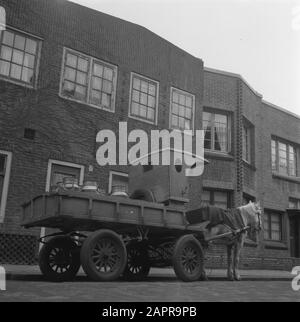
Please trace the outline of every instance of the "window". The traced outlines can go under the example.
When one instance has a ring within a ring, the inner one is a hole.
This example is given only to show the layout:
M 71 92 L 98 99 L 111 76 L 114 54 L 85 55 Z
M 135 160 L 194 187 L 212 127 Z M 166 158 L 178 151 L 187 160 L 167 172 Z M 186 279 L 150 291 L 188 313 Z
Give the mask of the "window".
M 114 187 L 123 187 L 126 192 L 128 192 L 128 174 L 120 172 L 111 171 L 109 175 L 109 182 L 108 193 L 110 193 L 112 192 Z
M 204 136 L 204 145 L 205 149 L 213 151 L 222 152 L 229 152 L 230 148 L 230 132 L 229 119 L 227 115 L 223 114 L 218 114 L 207 112 L 203 112 L 203 128 L 205 133 Z
M 194 113 L 195 99 L 194 95 L 190 94 L 174 88 L 172 88 L 171 91 L 171 128 L 175 129 L 184 130 L 193 130 L 193 123 Z
M 271 144 L 271 153 L 272 167 L 272 171 L 277 172 L 281 174 L 291 176 L 295 176 L 297 175 L 296 166 L 296 151 L 295 147 L 289 144 L 276 140 L 272 139 Z
M 38 60 L 40 41 L 32 37 L 25 34 L 14 31 L 9 29 L 0 33 L 0 76 L 3 78 L 19 82 L 20 83 L 32 86 L 34 86 L 36 80 Z
M 265 211 L 264 216 L 264 238 L 267 240 L 281 241 L 282 239 L 282 216 L 280 213 L 272 212 Z
M 8 192 L 9 181 L 11 165 L 12 155 L 10 152 L 1 151 L 0 149 L 0 223 L 4 221 L 5 211 L 6 207 L 6 203 Z
M 84 166 L 66 162 L 51 160 L 49 160 L 46 186 L 46 190 L 47 192 L 51 191 L 57 187 L 57 185 L 63 182 L 64 178 L 69 177 L 70 177 L 74 178 L 78 180 L 78 184 L 81 185 L 83 184 L 84 174 Z
M 243 160 L 249 163 L 251 163 L 251 128 L 247 126 L 244 123 L 243 127 L 242 140 L 243 140 L 242 145 L 243 143 L 242 152 L 242 156 Z
M 62 74 L 61 89 L 60 94 L 64 97 L 70 99 L 113 112 L 115 108 L 116 82 L 117 76 L 117 67 L 69 49 L 65 49 L 64 56 L 64 66 Z
M 202 205 L 213 205 L 220 208 L 225 209 L 231 208 L 231 196 L 230 192 L 224 191 L 210 190 L 204 189 L 201 195 L 201 201 Z
M 136 118 L 147 121 L 151 123 L 156 123 L 157 110 L 158 106 L 158 97 L 159 87 L 159 83 L 139 75 L 132 73 L 131 81 L 131 85 L 130 112 L 130 116 Z
M 289 201 L 289 208 L 292 209 L 300 209 L 300 199 L 298 199 L 290 198 Z

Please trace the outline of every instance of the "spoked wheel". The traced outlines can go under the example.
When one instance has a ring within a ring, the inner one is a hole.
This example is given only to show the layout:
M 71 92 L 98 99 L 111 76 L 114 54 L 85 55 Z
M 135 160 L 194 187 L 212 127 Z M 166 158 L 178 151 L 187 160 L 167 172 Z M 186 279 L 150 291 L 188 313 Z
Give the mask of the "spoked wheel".
M 79 270 L 80 266 L 80 260 L 79 249 L 75 242 L 69 237 L 62 236 L 58 236 L 53 238 L 43 246 L 40 252 L 39 257 L 39 264 L 41 271 L 46 278 L 51 281 L 58 282 L 68 281 L 74 279 Z
M 173 264 L 175 272 L 178 278 L 186 282 L 190 282 L 199 280 L 202 274 L 203 270 L 203 266 L 204 256 L 201 244 L 196 238 L 191 235 L 185 235 L 180 238 L 176 243 L 173 255 Z
M 123 273 L 123 277 L 128 280 L 132 280 L 136 281 L 145 279 L 148 275 L 151 268 L 148 253 L 147 244 L 140 242 L 129 242 L 127 245 L 127 264 Z
M 92 233 L 84 242 L 81 251 L 80 257 L 82 266 L 85 272 L 92 280 L 99 281 L 112 281 L 118 278 L 124 271 L 127 259 L 127 254 L 125 245 L 120 236 L 109 230 L 102 230 Z

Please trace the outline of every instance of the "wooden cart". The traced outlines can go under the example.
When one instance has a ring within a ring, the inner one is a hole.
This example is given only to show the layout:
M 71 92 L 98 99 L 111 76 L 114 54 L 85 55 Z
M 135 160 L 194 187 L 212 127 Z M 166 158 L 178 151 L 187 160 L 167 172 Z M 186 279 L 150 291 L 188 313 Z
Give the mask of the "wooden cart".
M 44 244 L 39 255 L 39 264 L 42 272 L 48 280 L 61 281 L 69 280 L 75 277 L 81 265 L 88 277 L 96 281 L 112 281 L 122 276 L 127 279 L 138 280 L 145 278 L 148 274 L 151 267 L 160 267 L 173 266 L 177 277 L 186 282 L 199 280 L 202 276 L 204 256 L 202 246 L 204 240 L 201 225 L 188 225 L 185 211 L 162 205 L 162 204 L 120 197 L 102 196 L 95 193 L 73 192 L 64 192 L 41 195 L 23 205 L 23 224 L 24 228 L 41 227 L 57 229 L 60 231 L 40 239 Z

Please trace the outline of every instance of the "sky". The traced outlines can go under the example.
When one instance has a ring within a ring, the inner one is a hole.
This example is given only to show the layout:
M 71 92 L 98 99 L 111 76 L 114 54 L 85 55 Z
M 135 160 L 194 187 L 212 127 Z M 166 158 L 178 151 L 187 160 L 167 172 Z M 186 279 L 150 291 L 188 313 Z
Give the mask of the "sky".
M 263 95 L 263 99 L 299 115 L 300 115 L 300 0 L 71 0 L 77 3 L 143 26 L 193 55 L 204 60 L 205 67 L 218 69 L 239 74 L 257 91 Z

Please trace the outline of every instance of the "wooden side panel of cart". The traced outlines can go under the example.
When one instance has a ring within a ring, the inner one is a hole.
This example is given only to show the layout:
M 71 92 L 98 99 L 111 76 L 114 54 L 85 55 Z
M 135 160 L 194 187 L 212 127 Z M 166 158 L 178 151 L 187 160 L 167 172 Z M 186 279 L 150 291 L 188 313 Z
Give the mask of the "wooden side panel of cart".
M 117 224 L 130 225 L 138 225 L 171 229 L 185 230 L 188 229 L 188 225 L 185 212 L 181 210 L 170 208 L 163 205 L 144 201 L 107 196 L 91 196 L 87 194 L 79 193 L 67 194 L 47 194 L 39 196 L 27 203 L 23 205 L 23 225 L 27 228 L 41 226 L 52 228 L 57 228 L 68 231 L 77 230 L 82 230 L 93 231 L 98 229 L 97 223 L 119 225 Z

